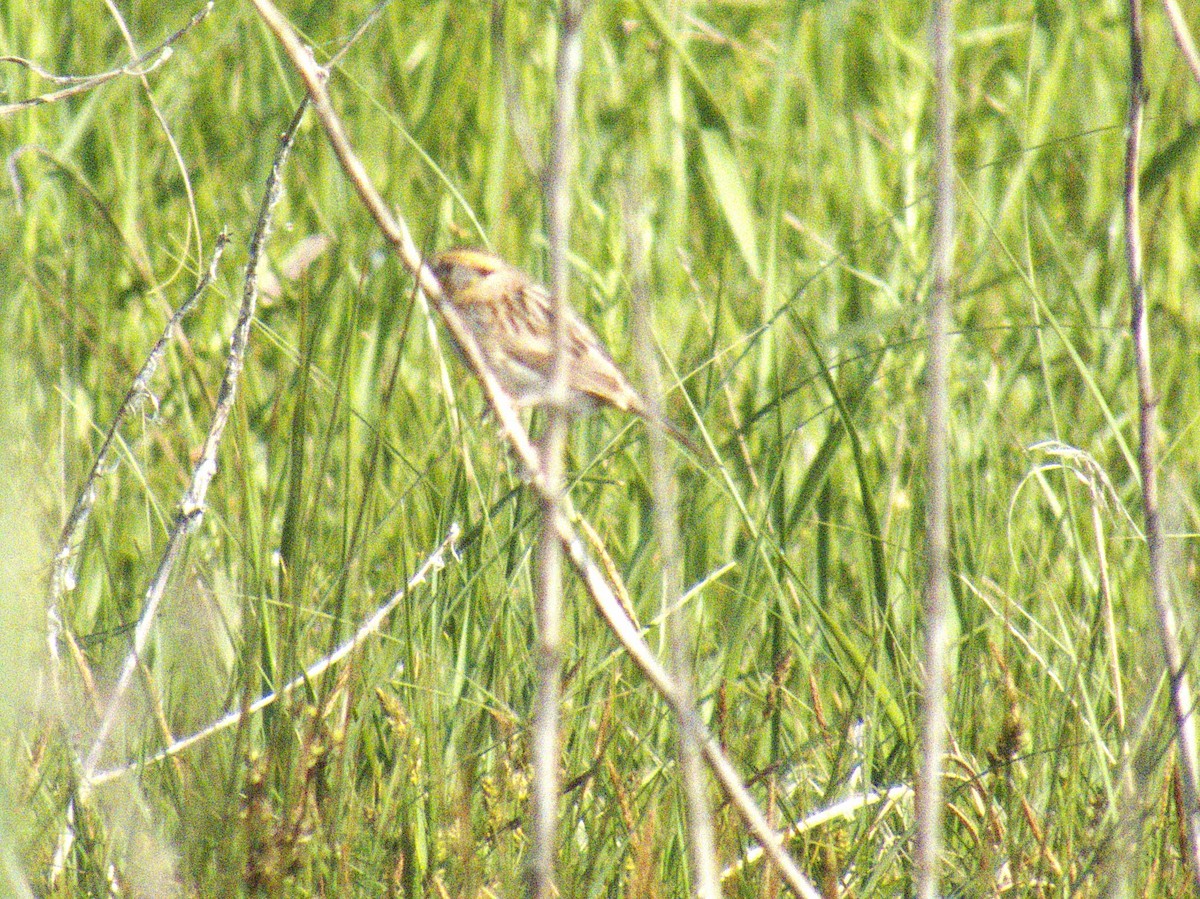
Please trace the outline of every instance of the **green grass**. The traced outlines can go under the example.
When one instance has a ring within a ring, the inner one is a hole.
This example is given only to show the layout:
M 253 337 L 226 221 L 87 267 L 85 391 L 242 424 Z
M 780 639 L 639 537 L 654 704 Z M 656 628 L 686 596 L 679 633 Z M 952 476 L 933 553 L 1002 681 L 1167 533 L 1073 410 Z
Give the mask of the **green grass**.
M 192 535 L 107 762 L 147 757 L 163 745 L 160 718 L 177 738 L 287 681 L 344 639 L 461 523 L 457 555 L 405 599 L 380 638 L 293 697 L 181 755 L 105 786 L 77 816 L 78 839 L 56 887 L 47 880 L 73 785 L 71 751 L 87 751 L 97 712 L 78 683 L 58 715 L 43 677 L 44 599 L 51 549 L 107 426 L 171 309 L 185 298 L 223 226 L 234 235 L 216 283 L 187 320 L 103 479 L 64 613 L 103 695 L 119 668 L 213 407 L 241 289 L 242 265 L 277 140 L 301 95 L 298 79 L 248 3 L 221 3 L 147 79 L 185 161 L 200 231 L 194 230 L 181 171 L 135 77 L 0 120 L 0 150 L 15 157 L 24 196 L 0 185 L 5 564 L 1 849 L 39 896 L 104 895 L 111 864 L 126 892 L 165 895 L 514 895 L 522 890 L 527 843 L 527 727 L 535 692 L 531 582 L 538 509 L 471 382 L 342 175 L 314 118 L 300 129 L 268 253 L 277 271 L 300 239 L 326 233 L 331 247 L 261 308 L 202 528 Z M 697 4 L 683 29 L 649 1 L 597 4 L 588 12 L 572 228 L 573 302 L 633 372 L 623 194 L 637 191 L 649 223 L 656 340 L 683 385 L 665 398 L 671 417 L 716 442 L 722 463 L 679 464 L 684 583 L 722 572 L 690 601 L 702 713 L 782 827 L 867 786 L 911 785 L 917 753 L 923 534 L 923 312 L 928 290 L 932 103 L 924 4 Z M 952 377 L 953 653 L 944 886 L 953 895 L 1107 895 L 1123 880 L 1132 895 L 1185 894 L 1169 735 L 1140 528 L 1136 412 L 1120 205 L 1127 60 L 1122 6 L 982 2 L 957 7 L 959 226 Z M 521 158 L 489 32 L 490 6 L 395 0 L 331 78 L 334 101 L 371 175 L 427 248 L 486 243 L 540 277 L 546 266 L 540 181 Z M 683 896 L 688 878 L 672 719 L 568 578 L 560 887 L 564 896 Z M 1194 138 L 1200 98 L 1154 4 L 1149 7 L 1145 233 L 1169 543 L 1178 600 L 1186 611 L 1197 559 L 1197 255 L 1200 185 Z M 571 440 L 572 499 L 601 535 L 657 648 L 661 608 L 644 427 L 607 412 L 575 424 Z M 907 802 L 818 826 L 789 847 L 818 884 L 842 883 L 855 895 L 901 895 L 912 881 L 913 807 Z M 59 73 L 88 74 L 124 64 L 129 51 L 103 6 L 48 1 L 0 6 L 0 49 Z M 553 91 L 552 4 L 512 4 L 502 25 L 532 136 L 543 153 Z M 285 9 L 324 60 L 367 14 L 366 2 Z M 170 0 L 123 9 L 142 52 L 183 23 L 196 7 Z M 721 864 L 733 864 L 752 843 L 728 807 L 716 807 Z M 22 68 L 1 64 L 3 103 L 56 89 Z M 762 862 L 725 884 L 731 896 L 770 895 Z M 1123 769 L 1137 755 L 1136 798 L 1122 797 Z M 683 121 L 672 120 L 672 70 L 677 61 Z M 1033 448 L 1053 439 L 1079 454 Z M 1100 612 L 1107 583 L 1115 626 Z

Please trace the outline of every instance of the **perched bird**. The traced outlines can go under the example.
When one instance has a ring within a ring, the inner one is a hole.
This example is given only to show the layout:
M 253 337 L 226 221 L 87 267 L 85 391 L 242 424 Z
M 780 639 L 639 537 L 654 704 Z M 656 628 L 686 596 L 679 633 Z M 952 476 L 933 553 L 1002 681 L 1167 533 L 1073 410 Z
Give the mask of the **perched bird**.
M 490 251 L 463 248 L 444 251 L 435 257 L 431 267 L 443 291 L 444 301 L 454 308 L 470 330 L 489 370 L 517 406 L 533 406 L 546 402 L 553 368 L 554 352 L 550 298 L 546 289 Z M 581 412 L 602 403 L 651 421 L 647 405 L 617 366 L 598 337 L 569 307 L 566 311 L 568 404 Z M 698 456 L 700 451 L 691 440 L 667 420 L 661 424 L 674 438 Z

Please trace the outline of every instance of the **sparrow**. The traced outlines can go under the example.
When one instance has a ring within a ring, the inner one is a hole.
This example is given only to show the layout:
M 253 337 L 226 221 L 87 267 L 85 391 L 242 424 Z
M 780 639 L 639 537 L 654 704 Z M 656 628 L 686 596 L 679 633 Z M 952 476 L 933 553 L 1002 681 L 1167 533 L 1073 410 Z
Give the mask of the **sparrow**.
M 445 251 L 433 258 L 432 270 L 443 291 L 443 301 L 453 307 L 473 336 L 489 370 L 516 406 L 525 408 L 547 402 L 554 361 L 551 300 L 547 290 L 522 271 L 488 250 L 462 248 Z M 585 412 L 602 404 L 653 421 L 645 401 L 621 371 L 600 339 L 573 310 L 566 308 L 568 408 Z M 698 456 L 699 448 L 670 421 L 660 422 L 671 436 Z

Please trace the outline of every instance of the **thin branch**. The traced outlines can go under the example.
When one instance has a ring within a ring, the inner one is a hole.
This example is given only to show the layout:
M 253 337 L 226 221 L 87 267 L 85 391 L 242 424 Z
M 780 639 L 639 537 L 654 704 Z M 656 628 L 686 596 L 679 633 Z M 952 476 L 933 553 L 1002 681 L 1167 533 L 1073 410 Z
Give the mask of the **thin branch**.
M 68 86 L 58 91 L 7 104 L 0 105 L 0 119 L 25 109 L 57 102 L 90 90 L 118 77 L 145 75 L 170 58 L 173 53 L 173 44 L 205 18 L 213 10 L 214 0 L 210 0 L 191 17 L 187 23 L 154 48 L 141 55 L 127 65 L 101 73 L 89 76 L 54 75 L 30 60 L 13 56 L 0 56 L 0 62 L 12 63 L 26 68 L 43 78 Z
M 568 498 L 564 498 L 564 510 L 558 516 L 556 527 L 570 561 L 602 616 L 634 662 L 678 716 L 687 716 L 700 742 L 702 752 L 731 803 L 796 894 L 811 899 L 820 895 L 804 876 L 783 847 L 782 838 L 774 831 L 737 774 L 733 765 L 693 711 L 681 701 L 675 682 L 633 624 L 601 570 L 588 556 L 582 540 L 571 525 L 573 515 Z M 441 306 L 443 318 L 472 370 L 477 372 L 497 419 L 530 477 L 530 486 L 542 496 L 544 491 L 539 457 L 510 399 L 488 369 L 473 334 L 449 304 Z
M 178 330 L 184 317 L 190 313 L 215 278 L 219 263 L 229 239 L 226 230 L 218 236 L 209 267 L 201 276 L 194 290 L 172 315 L 151 350 L 114 416 L 63 527 L 53 559 L 47 599 L 47 640 L 50 669 L 59 714 L 66 720 L 61 670 L 61 643 L 68 641 L 83 684 L 91 684 L 91 676 L 69 630 L 65 625 L 61 610 L 62 597 L 74 589 L 78 554 L 97 496 L 100 479 L 111 470 L 110 454 L 117 435 L 128 417 L 148 398 L 156 403 L 150 384 L 169 343 Z
M 955 227 L 954 200 L 952 43 L 954 30 L 952 0 L 935 0 L 932 11 L 931 46 L 935 101 L 935 177 L 932 250 L 932 288 L 928 318 L 929 341 L 927 373 L 926 551 L 924 673 L 922 712 L 921 767 L 917 787 L 916 895 L 925 899 L 934 899 L 938 894 L 938 863 L 941 845 L 942 805 L 942 763 L 947 737 L 946 682 L 947 622 L 949 589 L 948 560 L 948 422 L 947 335 L 949 331 Z
M 272 212 L 282 192 L 282 170 L 308 103 L 303 101 L 281 140 L 265 193 L 256 230 L 251 240 L 240 313 L 233 334 L 225 373 L 218 396 L 217 408 L 193 472 L 191 484 L 183 497 L 157 570 L 147 590 L 142 612 L 134 633 L 134 639 L 82 767 L 79 799 L 82 804 L 90 794 L 93 778 L 119 715 L 139 659 L 144 651 L 169 580 L 187 537 L 203 520 L 207 490 L 217 470 L 217 456 L 224 429 L 233 408 L 248 345 L 250 329 L 257 301 L 257 263 L 263 251 L 272 220 Z
M 219 263 L 229 239 L 228 231 L 222 231 L 218 237 L 209 266 L 202 275 L 194 290 L 169 319 L 161 335 L 152 348 L 113 418 L 61 533 L 53 561 L 47 609 L 49 620 L 50 653 L 52 659 L 57 659 L 61 621 L 59 607 L 63 595 L 74 587 L 75 565 L 79 545 L 96 499 L 98 480 L 109 471 L 109 455 L 116 436 L 126 420 L 145 398 L 154 398 L 149 384 L 170 342 L 185 316 L 189 314 L 215 278 Z
M 881 804 L 885 807 L 874 816 L 877 821 L 895 805 L 913 800 L 913 789 L 907 785 L 897 785 L 884 790 L 872 790 L 854 793 L 846 798 L 809 815 L 787 828 L 783 835 L 786 839 L 792 839 L 837 820 L 853 821 L 857 812 L 873 805 Z M 756 846 L 745 852 L 739 860 L 721 871 L 720 880 L 724 882 L 739 876 L 750 866 L 758 862 L 765 855 L 761 846 Z
M 567 557 L 577 571 L 596 607 L 633 661 L 668 704 L 676 716 L 689 719 L 689 726 L 696 735 L 705 758 L 733 807 L 760 843 L 792 890 L 806 899 L 817 899 L 820 895 L 804 876 L 783 847 L 782 836 L 773 830 L 717 741 L 707 730 L 671 675 L 658 659 L 626 614 L 599 567 L 590 559 L 582 542 L 572 528 L 568 514 L 574 514 L 568 507 L 568 513 L 559 516 L 558 532 L 567 552 Z
M 1181 52 L 1198 85 L 1200 85 L 1200 54 L 1192 37 L 1183 14 L 1176 0 L 1163 0 L 1165 10 L 1175 41 Z
M 1158 493 L 1158 466 L 1155 442 L 1157 398 L 1152 381 L 1150 339 L 1143 272 L 1143 254 L 1140 231 L 1140 189 L 1138 175 L 1145 94 L 1142 40 L 1142 12 L 1140 0 L 1130 0 L 1129 36 L 1130 46 L 1130 96 L 1126 139 L 1124 199 L 1127 261 L 1131 303 L 1131 321 L 1139 399 L 1139 443 L 1138 462 L 1143 492 L 1143 512 L 1148 556 L 1150 588 L 1170 683 L 1170 695 L 1179 750 L 1179 766 L 1177 770 L 1183 820 L 1194 883 L 1200 892 L 1200 781 L 1193 700 L 1179 638 L 1179 625 L 1169 592 Z
M 418 281 L 423 293 L 438 306 L 439 313 L 483 385 L 491 406 L 522 463 L 533 486 L 541 493 L 544 489 L 539 455 L 521 421 L 516 408 L 490 370 L 465 324 L 451 305 L 443 302 L 439 283 L 425 262 L 404 218 L 394 218 L 350 144 L 330 100 L 326 86 L 328 70 L 316 64 L 310 48 L 305 46 L 271 0 L 252 0 L 259 13 L 280 42 L 292 63 L 304 81 L 315 111 L 346 175 L 402 263 Z
M 236 396 L 257 300 L 257 268 L 271 224 L 273 210 L 282 192 L 282 170 L 300 123 L 309 104 L 306 97 L 282 137 L 268 181 L 255 233 L 251 239 L 240 313 L 233 334 L 225 372 L 212 422 L 198 460 L 193 470 L 191 484 L 182 498 L 157 569 L 147 589 L 142 611 L 134 632 L 133 645 L 125 660 L 85 758 L 80 763 L 80 779 L 76 794 L 68 804 L 66 822 L 53 855 L 50 878 L 52 883 L 59 879 L 74 841 L 74 818 L 76 806 L 86 805 L 96 784 L 94 778 L 109 739 L 120 715 L 123 703 L 148 641 L 167 585 L 187 538 L 202 523 L 207 489 L 217 469 L 217 451 Z
M 354 152 L 330 101 L 325 85 L 328 78 L 328 69 L 317 64 L 310 48 L 303 44 L 277 7 L 269 0 L 252 0 L 258 12 L 279 41 L 304 82 L 316 114 L 325 130 L 339 162 L 362 200 L 407 269 L 415 275 L 427 296 L 440 299 L 441 293 L 432 271 L 423 264 L 420 252 L 405 221 L 393 218 L 385 202 L 372 183 L 363 164 Z
M 337 66 L 353 47 L 363 36 L 380 15 L 385 7 L 390 4 L 393 0 L 379 0 L 373 7 L 331 58 L 327 64 L 327 68 L 331 69 Z

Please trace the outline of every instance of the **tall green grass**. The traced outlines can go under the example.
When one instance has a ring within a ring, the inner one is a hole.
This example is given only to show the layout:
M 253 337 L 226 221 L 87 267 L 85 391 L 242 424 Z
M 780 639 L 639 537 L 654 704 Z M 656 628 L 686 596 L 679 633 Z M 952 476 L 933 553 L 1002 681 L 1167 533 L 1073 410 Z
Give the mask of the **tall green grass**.
M 0 147 L 20 176 L 0 189 L 0 275 L 4 336 L 7 614 L 2 849 L 39 895 L 104 895 L 111 865 L 125 890 L 153 895 L 513 895 L 524 887 L 527 731 L 534 691 L 531 561 L 538 511 L 481 398 L 343 178 L 318 126 L 306 125 L 292 155 L 269 253 L 283 292 L 264 299 L 202 529 L 192 536 L 109 763 L 147 756 L 177 737 L 289 680 L 351 633 L 460 522 L 464 533 L 444 568 L 408 596 L 380 638 L 296 695 L 178 757 L 109 784 L 76 817 L 78 839 L 56 886 L 47 879 L 72 787 L 71 747 L 86 749 L 97 711 L 80 687 L 59 715 L 25 645 L 40 640 L 46 560 L 103 432 L 171 309 L 186 297 L 222 226 L 235 235 L 217 283 L 190 317 L 103 479 L 64 613 L 103 694 L 120 664 L 211 412 L 241 289 L 241 266 L 278 136 L 302 95 L 297 77 L 248 4 L 221 4 L 146 78 L 185 161 L 201 230 L 192 230 L 184 180 L 140 82 L 132 77 L 0 120 Z M 865 788 L 912 783 L 916 754 L 922 564 L 922 313 L 928 287 L 931 99 L 923 5 L 700 3 L 679 24 L 649 1 L 597 4 L 588 12 L 573 230 L 574 304 L 633 372 L 622 197 L 636 190 L 650 222 L 657 341 L 677 383 L 665 400 L 672 418 L 715 442 L 720 460 L 678 461 L 684 583 L 707 582 L 691 599 L 701 711 L 781 827 Z M 1120 213 L 1126 53 L 1121 5 L 960 4 L 957 54 L 960 239 L 951 382 L 954 641 L 945 885 L 957 895 L 1182 894 L 1190 876 L 1181 861 L 1167 713 L 1147 596 L 1135 468 L 1136 423 Z M 540 277 L 545 261 L 540 181 L 521 156 L 485 4 L 396 1 L 347 56 L 330 82 L 337 107 L 368 169 L 428 249 L 486 243 Z M 671 714 L 626 661 L 576 585 L 569 585 L 560 887 L 564 896 L 683 895 L 688 881 Z M 1196 89 L 1151 7 L 1145 232 L 1168 516 L 1179 597 L 1186 609 L 1196 561 L 1197 271 Z M 601 536 L 655 646 L 662 609 L 643 426 L 604 412 L 572 427 L 572 499 Z M 816 882 L 862 895 L 897 895 L 911 882 L 912 803 L 904 803 L 821 824 L 789 845 Z M 64 75 L 122 66 L 129 51 L 102 5 L 0 6 L 0 49 Z M 553 5 L 512 4 L 500 25 L 533 144 L 544 150 L 553 85 Z M 368 4 L 332 3 L 285 10 L 324 59 L 366 16 Z M 123 9 L 143 51 L 183 23 L 195 8 L 173 0 Z M 717 807 L 720 861 L 734 864 L 751 845 L 733 813 Z M 22 68 L 2 65 L 5 103 L 55 88 Z M 315 233 L 334 241 L 298 278 L 284 275 L 291 249 Z M 761 861 L 727 882 L 730 895 L 771 895 Z

